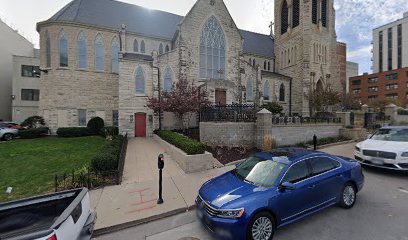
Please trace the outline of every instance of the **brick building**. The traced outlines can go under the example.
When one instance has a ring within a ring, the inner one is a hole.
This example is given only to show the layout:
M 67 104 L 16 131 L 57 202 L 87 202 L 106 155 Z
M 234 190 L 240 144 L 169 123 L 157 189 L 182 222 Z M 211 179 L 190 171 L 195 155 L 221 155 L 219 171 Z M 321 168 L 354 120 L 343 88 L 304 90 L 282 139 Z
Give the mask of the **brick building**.
M 408 105 L 408 67 L 400 69 L 372 74 L 367 74 L 350 78 L 349 81 L 350 88 L 350 92 L 354 93 L 360 99 L 362 104 L 370 105 L 370 102 L 375 101 L 382 99 L 387 99 L 392 100 L 399 104 L 400 106 L 404 107 Z
M 337 90 L 341 90 L 336 46 L 335 15 L 332 0 L 314 0 L 306 2 L 275 0 L 275 34 L 265 35 L 238 29 L 223 0 L 198 0 L 185 17 L 110 0 L 74 0 L 47 20 L 37 24 L 41 45 L 40 61 L 41 67 L 46 73 L 41 75 L 40 87 L 41 91 L 39 113 L 43 115 L 51 129 L 55 131 L 58 127 L 75 126 L 84 126 L 89 119 L 95 116 L 102 117 L 108 125 L 119 125 L 120 131 L 139 136 L 151 135 L 153 129 L 158 127 L 158 115 L 146 107 L 147 96 L 158 96 L 160 91 L 168 91 L 177 80 L 184 79 L 208 91 L 210 102 L 225 104 L 237 103 L 260 104 L 274 100 L 283 106 L 287 114 L 309 115 L 307 93 L 317 85 L 329 85 Z M 162 124 L 164 128 L 176 128 L 174 115 L 166 113 Z

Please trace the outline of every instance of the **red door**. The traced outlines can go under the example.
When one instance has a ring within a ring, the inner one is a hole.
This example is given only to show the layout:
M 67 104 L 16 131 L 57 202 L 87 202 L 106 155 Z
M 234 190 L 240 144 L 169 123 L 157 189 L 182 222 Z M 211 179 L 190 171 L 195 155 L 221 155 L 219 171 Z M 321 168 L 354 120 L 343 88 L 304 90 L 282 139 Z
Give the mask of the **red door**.
M 142 113 L 137 113 L 139 114 L 135 114 L 135 137 L 146 137 L 146 114 Z

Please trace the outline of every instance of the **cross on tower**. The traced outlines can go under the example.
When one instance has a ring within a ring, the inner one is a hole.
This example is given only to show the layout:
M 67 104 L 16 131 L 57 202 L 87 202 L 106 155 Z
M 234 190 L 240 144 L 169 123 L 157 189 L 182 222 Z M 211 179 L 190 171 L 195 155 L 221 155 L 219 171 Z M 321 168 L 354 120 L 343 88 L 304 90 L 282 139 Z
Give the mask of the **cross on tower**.
M 272 36 L 273 38 L 274 34 L 274 23 L 275 22 L 271 21 L 269 26 L 270 30 L 270 36 Z

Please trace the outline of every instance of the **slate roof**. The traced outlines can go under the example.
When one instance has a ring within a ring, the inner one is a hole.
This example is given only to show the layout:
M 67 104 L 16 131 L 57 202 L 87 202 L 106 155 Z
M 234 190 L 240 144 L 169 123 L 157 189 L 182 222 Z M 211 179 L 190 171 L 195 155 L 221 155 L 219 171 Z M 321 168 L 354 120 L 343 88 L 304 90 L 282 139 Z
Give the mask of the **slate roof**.
M 124 53 L 123 55 L 123 59 L 134 60 L 140 60 L 149 61 L 153 61 L 153 57 L 149 55 L 134 53 Z
M 121 2 L 113 0 L 73 0 L 48 20 L 46 21 L 56 21 L 80 23 L 119 30 L 122 24 L 126 24 L 126 30 L 130 32 L 137 33 L 147 36 L 167 39 L 171 40 L 176 32 L 178 24 L 182 21 L 184 17 L 174 14 L 162 11 L 149 9 L 136 5 Z M 267 35 L 260 34 L 243 30 L 240 30 L 241 34 L 244 39 L 244 53 L 250 53 L 270 57 L 274 57 L 274 41 Z

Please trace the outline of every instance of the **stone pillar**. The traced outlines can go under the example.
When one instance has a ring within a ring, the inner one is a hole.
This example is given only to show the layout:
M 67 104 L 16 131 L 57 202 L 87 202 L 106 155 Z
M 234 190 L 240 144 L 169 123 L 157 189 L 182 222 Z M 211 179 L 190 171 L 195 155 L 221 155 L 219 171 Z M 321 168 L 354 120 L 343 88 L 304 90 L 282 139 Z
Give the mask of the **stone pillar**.
M 255 137 L 256 143 L 256 147 L 260 149 L 263 149 L 265 136 L 269 136 L 272 137 L 272 113 L 266 109 L 264 109 L 257 113 L 256 128 L 256 139 Z
M 361 106 L 361 108 L 364 113 L 367 113 L 369 110 L 368 111 L 369 107 L 369 106 L 365 104 Z
M 349 126 L 351 125 L 350 121 L 350 117 L 351 113 L 349 112 L 336 112 L 336 116 L 337 118 L 341 118 L 341 120 L 344 127 Z
M 398 108 L 399 107 L 394 104 L 390 104 L 386 106 L 385 107 L 385 114 L 386 116 L 390 116 L 391 117 L 391 121 L 394 122 L 397 120 Z

